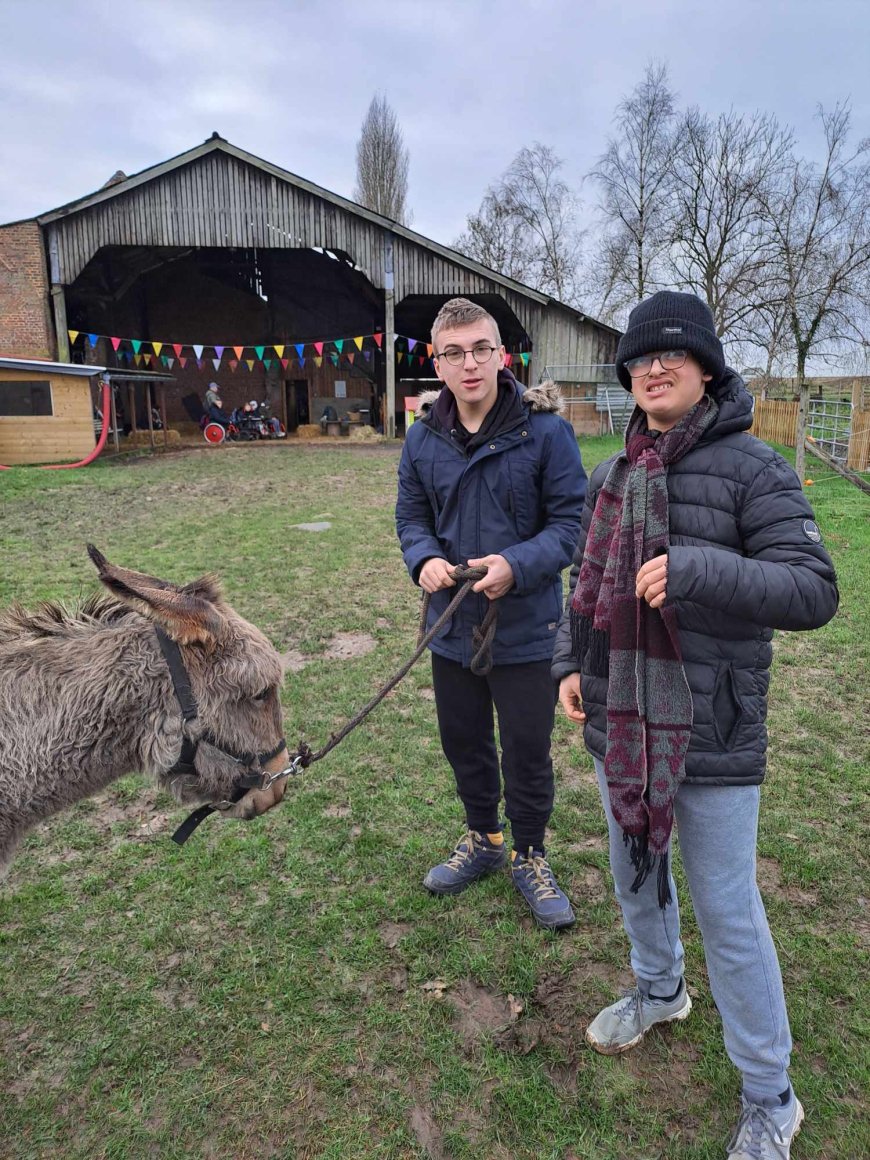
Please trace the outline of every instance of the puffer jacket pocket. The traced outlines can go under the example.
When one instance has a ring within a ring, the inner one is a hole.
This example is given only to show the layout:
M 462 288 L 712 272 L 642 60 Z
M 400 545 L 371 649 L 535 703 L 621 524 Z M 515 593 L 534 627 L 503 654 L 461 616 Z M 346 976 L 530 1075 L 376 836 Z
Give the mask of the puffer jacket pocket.
M 734 746 L 741 721 L 744 714 L 744 708 L 739 696 L 734 669 L 732 663 L 723 663 L 718 667 L 715 686 L 712 697 L 713 727 L 718 742 L 726 750 Z

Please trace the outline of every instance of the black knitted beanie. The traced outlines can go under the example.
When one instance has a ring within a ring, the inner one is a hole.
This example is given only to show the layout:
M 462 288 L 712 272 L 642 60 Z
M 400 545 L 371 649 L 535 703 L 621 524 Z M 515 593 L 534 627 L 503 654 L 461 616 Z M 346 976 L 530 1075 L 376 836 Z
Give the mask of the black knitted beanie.
M 629 316 L 628 325 L 618 344 L 615 363 L 618 379 L 625 389 L 631 391 L 632 381 L 625 364 L 628 360 L 658 351 L 684 349 L 695 357 L 705 372 L 713 375 L 710 386 L 715 386 L 725 372 L 724 352 L 717 334 L 712 313 L 705 302 L 693 294 L 668 291 L 661 291 L 637 305 Z

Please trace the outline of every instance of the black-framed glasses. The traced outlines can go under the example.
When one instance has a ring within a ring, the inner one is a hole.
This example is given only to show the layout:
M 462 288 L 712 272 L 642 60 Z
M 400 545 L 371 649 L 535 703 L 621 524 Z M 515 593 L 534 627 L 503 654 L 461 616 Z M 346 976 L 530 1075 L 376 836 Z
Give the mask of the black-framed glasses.
M 449 347 L 435 356 L 440 359 L 444 358 L 449 365 L 458 366 L 464 363 L 466 354 L 471 353 L 476 363 L 482 365 L 490 361 L 493 353 L 499 348 L 486 343 L 477 343 L 469 350 L 457 347 Z
M 683 366 L 688 356 L 688 352 L 684 349 L 676 349 L 657 352 L 627 360 L 625 364 L 626 369 L 632 378 L 646 376 L 652 369 L 654 362 L 658 360 L 663 370 L 676 370 Z

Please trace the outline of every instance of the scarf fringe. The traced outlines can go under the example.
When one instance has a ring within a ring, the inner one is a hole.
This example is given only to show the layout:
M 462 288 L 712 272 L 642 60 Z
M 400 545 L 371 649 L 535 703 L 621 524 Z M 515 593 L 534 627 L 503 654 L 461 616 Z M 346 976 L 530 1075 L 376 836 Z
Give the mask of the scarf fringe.
M 630 862 L 636 871 L 636 875 L 630 887 L 632 893 L 638 893 L 652 872 L 656 873 L 656 889 L 659 908 L 663 910 L 673 901 L 670 887 L 669 854 L 651 855 L 649 848 L 649 834 L 648 830 L 638 834 L 623 833 L 624 844 L 629 847 Z
M 569 613 L 572 647 L 572 655 L 582 667 L 586 671 L 592 676 L 609 677 L 609 655 L 610 647 L 609 634 L 603 630 L 595 629 L 590 618 L 581 614 L 571 607 Z

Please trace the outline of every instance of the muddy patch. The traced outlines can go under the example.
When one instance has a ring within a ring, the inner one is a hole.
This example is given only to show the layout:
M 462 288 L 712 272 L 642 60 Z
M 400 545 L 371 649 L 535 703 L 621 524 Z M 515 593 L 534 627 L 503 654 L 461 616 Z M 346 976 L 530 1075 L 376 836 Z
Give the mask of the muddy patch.
M 280 659 L 285 672 L 298 672 L 303 670 L 310 662 L 311 658 L 294 648 L 291 648 L 280 654 Z
M 382 922 L 378 928 L 378 933 L 385 946 L 391 950 L 397 947 L 401 939 L 408 935 L 412 929 L 411 924 L 404 923 Z
M 478 1043 L 481 1037 L 495 1033 L 503 1033 L 516 1022 L 522 1010 L 522 1005 L 511 995 L 506 996 L 470 980 L 462 980 L 444 996 L 454 1010 L 456 1027 L 460 1035 L 469 1046 Z
M 418 1143 L 430 1160 L 445 1160 L 447 1154 L 444 1149 L 443 1134 L 429 1111 L 422 1107 L 416 1106 L 409 1111 L 409 1126 Z
M 766 857 L 759 857 L 757 861 L 757 878 L 762 894 L 784 900 L 799 907 L 814 907 L 818 905 L 819 900 L 817 891 L 803 889 L 796 885 L 783 882 L 781 867 L 775 859 Z
M 347 659 L 365 656 L 372 652 L 376 647 L 376 642 L 372 636 L 364 632 L 337 632 L 333 636 L 322 656 L 327 659 Z

